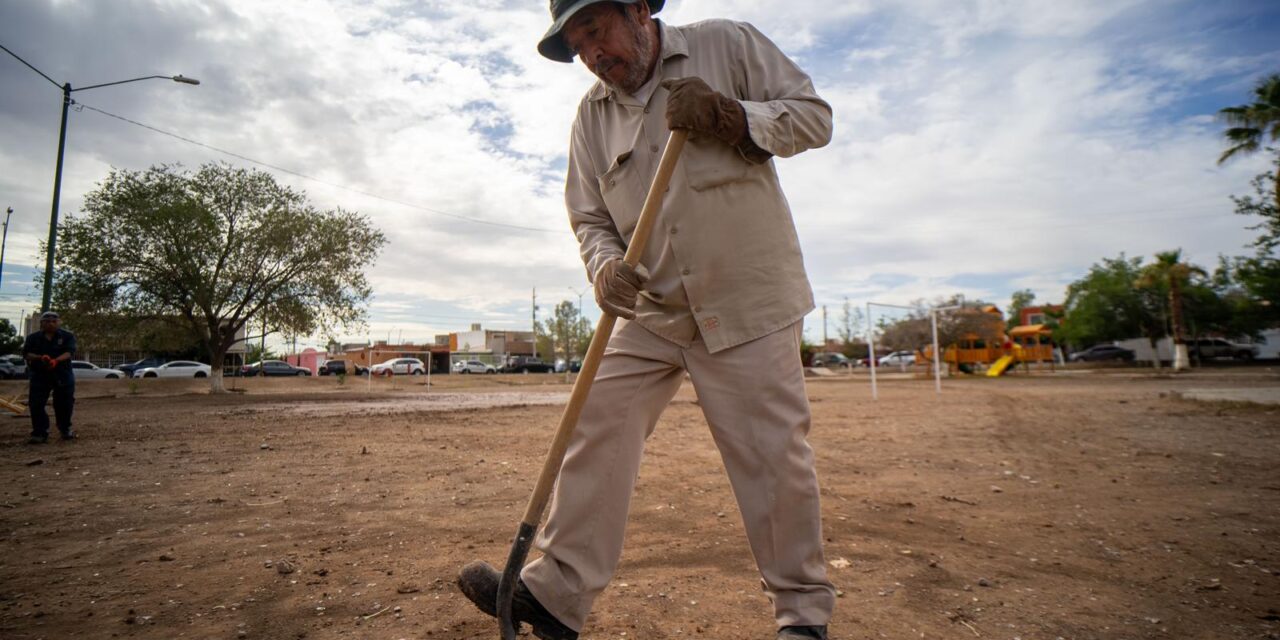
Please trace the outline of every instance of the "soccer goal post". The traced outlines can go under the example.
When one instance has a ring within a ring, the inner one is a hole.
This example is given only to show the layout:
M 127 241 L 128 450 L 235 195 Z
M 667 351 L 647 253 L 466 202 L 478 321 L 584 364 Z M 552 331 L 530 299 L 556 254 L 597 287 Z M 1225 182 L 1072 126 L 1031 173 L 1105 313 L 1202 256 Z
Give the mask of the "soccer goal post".
M 878 362 L 875 349 L 875 325 L 873 313 L 873 307 L 891 308 L 912 311 L 918 311 L 919 307 L 914 307 L 868 301 L 866 305 L 866 334 L 869 356 L 868 363 L 871 370 L 871 386 L 873 400 L 878 400 L 878 382 L 877 378 Z M 927 310 L 930 322 L 932 349 L 932 362 L 934 371 L 935 389 L 935 394 L 941 394 L 941 362 L 944 356 L 940 349 L 938 337 L 937 318 L 938 312 L 961 308 L 957 305 L 950 306 L 931 307 Z

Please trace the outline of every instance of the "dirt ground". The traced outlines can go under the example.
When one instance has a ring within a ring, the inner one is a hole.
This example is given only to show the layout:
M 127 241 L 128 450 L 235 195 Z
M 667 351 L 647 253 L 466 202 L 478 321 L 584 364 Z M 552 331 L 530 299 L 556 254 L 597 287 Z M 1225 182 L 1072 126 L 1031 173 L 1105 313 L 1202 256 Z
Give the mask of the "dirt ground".
M 172 381 L 81 383 L 77 410 L 78 442 L 26 446 L 27 420 L 9 417 L 0 445 L 0 638 L 497 639 L 496 624 L 473 609 L 452 585 L 457 569 L 473 558 L 502 563 L 569 389 L 561 375 L 436 377 L 432 386 L 333 379 L 236 381 L 242 393 L 211 397 L 200 384 Z M 1158 377 L 1137 369 L 950 381 L 936 397 L 931 380 L 888 375 L 874 403 L 865 377 L 841 375 L 809 380 L 815 419 L 810 439 L 817 453 L 830 577 L 841 591 L 830 631 L 839 640 L 874 638 L 1280 638 L 1280 406 L 1184 401 L 1173 392 L 1189 389 L 1280 387 L 1277 368 L 1253 367 Z M 724 472 L 687 383 L 651 437 L 633 506 L 623 560 L 612 587 L 600 599 L 582 637 L 773 639 L 773 627 Z M 0 393 L 22 393 L 21 383 L 2 383 Z

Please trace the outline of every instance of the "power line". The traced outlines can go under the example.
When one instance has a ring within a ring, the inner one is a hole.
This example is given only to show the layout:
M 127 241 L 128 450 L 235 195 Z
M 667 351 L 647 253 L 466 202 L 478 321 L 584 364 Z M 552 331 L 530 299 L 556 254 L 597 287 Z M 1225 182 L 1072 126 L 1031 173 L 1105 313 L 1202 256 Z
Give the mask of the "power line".
M 498 222 L 456 214 L 411 203 L 325 180 L 293 170 L 259 160 L 189 138 L 93 107 L 76 100 L 78 106 L 127 123 L 235 158 L 277 171 L 315 182 L 361 195 L 434 214 L 473 223 L 505 228 L 545 233 L 564 233 L 565 229 L 553 229 L 518 225 Z
M 15 53 L 2 45 L 0 45 L 0 48 L 13 57 L 60 89 L 62 89 L 62 86 L 50 77 L 19 56 Z

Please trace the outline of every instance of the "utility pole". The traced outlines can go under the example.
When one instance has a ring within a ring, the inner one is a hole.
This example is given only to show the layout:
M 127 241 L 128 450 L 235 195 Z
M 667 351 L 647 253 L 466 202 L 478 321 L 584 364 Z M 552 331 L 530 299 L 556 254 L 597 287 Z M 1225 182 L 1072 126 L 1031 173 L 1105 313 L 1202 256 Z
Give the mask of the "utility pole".
M 533 357 L 537 358 L 538 355 L 537 348 L 538 325 L 537 324 L 536 285 L 532 289 L 531 309 L 532 313 L 532 347 Z
M 582 300 L 584 294 L 587 289 L 578 289 L 574 287 L 569 287 L 571 291 L 577 294 L 578 298 L 578 304 L 577 311 L 578 313 L 577 326 L 573 327 L 571 335 L 575 337 L 572 346 L 572 350 L 576 353 L 583 345 L 577 344 L 576 337 L 580 329 L 580 325 L 584 323 L 585 319 L 583 315 L 583 304 Z M 571 362 L 572 357 L 568 358 Z
M 7 207 L 6 216 L 3 225 L 3 235 L 0 235 L 0 282 L 2 282 L 4 255 L 5 245 L 7 241 L 7 229 L 9 225 L 9 219 L 13 212 L 12 207 Z
M 828 310 L 827 305 L 824 304 L 822 308 L 823 322 L 823 351 L 825 351 L 828 343 Z

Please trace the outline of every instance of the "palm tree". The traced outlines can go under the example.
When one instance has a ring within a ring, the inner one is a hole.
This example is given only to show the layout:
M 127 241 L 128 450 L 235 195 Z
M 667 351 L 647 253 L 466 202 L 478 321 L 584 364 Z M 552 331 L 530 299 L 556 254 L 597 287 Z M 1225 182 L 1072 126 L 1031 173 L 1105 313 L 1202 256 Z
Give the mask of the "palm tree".
M 1140 289 L 1168 290 L 1169 315 L 1174 346 L 1174 360 L 1173 367 L 1176 372 L 1188 367 L 1188 352 L 1183 335 L 1182 292 L 1189 283 L 1193 275 L 1207 276 L 1203 268 L 1181 262 L 1181 249 L 1157 253 L 1154 262 L 1145 266 L 1135 284 Z
M 1280 72 L 1261 79 L 1253 90 L 1255 102 L 1248 104 L 1220 109 L 1219 114 L 1228 126 L 1223 134 L 1230 146 L 1217 159 L 1220 165 L 1238 154 L 1251 154 L 1258 151 L 1268 139 L 1272 143 L 1280 142 Z M 1275 184 L 1277 206 L 1280 205 L 1280 170 L 1278 169 Z

